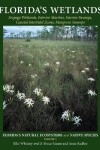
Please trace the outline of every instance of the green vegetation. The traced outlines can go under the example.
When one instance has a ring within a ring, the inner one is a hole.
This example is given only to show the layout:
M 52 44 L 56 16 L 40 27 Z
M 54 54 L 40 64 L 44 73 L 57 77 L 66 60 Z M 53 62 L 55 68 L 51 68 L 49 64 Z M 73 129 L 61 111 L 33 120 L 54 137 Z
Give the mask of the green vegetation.
M 15 90 L 13 95 L 9 94 L 4 91 L 4 100 L 8 106 L 4 110 L 4 127 L 3 125 L 5 131 L 29 131 L 33 130 L 38 131 L 86 131 L 86 130 L 90 131 L 97 130 L 97 68 L 97 43 L 89 41 L 62 41 L 40 40 L 31 40 L 31 42 L 27 42 L 23 39 L 4 39 L 3 44 L 3 74 L 4 84 L 13 85 Z M 71 110 L 69 111 L 74 112 L 75 116 L 80 116 L 82 119 L 81 124 L 82 125 L 78 126 L 69 121 L 61 119 L 62 113 L 67 110 Z M 25 94 L 27 98 L 31 98 L 35 101 L 33 107 L 28 108 L 23 102 L 16 97 L 18 91 Z M 40 88 L 43 95 L 49 97 L 50 101 L 47 105 L 44 105 L 41 100 L 41 96 L 37 96 L 33 92 L 35 88 Z M 92 95 L 87 93 L 89 89 L 96 93 Z M 87 80 L 93 77 L 94 81 Z

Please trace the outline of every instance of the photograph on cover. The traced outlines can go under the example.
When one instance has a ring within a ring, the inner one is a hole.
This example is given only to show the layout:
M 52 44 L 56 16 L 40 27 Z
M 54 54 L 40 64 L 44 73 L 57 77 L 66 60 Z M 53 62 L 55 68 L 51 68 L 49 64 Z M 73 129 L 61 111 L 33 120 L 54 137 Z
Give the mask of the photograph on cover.
M 97 75 L 98 71 L 97 62 L 98 26 L 3 26 L 3 131 L 97 131 Z

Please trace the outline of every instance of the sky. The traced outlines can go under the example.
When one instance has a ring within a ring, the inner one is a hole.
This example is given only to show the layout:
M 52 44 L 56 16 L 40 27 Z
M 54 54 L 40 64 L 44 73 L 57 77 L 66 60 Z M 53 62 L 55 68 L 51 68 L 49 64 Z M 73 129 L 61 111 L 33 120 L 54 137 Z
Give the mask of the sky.
M 43 26 L 3 26 L 3 29 L 4 27 L 7 31 L 6 36 L 10 34 L 11 32 L 18 33 L 24 31 L 31 31 L 35 33 L 36 33 L 37 30 L 42 30 Z

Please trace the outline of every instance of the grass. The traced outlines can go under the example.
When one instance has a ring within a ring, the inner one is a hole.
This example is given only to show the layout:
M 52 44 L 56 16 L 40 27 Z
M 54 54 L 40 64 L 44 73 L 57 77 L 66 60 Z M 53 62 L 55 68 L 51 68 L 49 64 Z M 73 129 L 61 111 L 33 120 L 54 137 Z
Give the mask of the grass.
M 4 39 L 3 44 L 3 76 L 4 84 L 14 85 L 15 89 L 14 95 L 12 96 L 4 92 L 4 99 L 8 105 L 4 111 L 4 130 L 7 131 L 42 131 L 93 131 L 97 130 L 97 96 L 91 96 L 87 94 L 88 90 L 91 89 L 97 93 L 97 71 L 95 70 L 97 67 L 97 43 L 80 41 L 60 41 L 38 40 L 31 40 L 31 42 L 25 42 L 25 40 L 19 39 Z M 61 120 L 61 114 L 66 110 L 74 111 L 76 116 L 80 116 L 82 119 L 81 125 L 79 127 L 71 122 L 66 120 L 64 121 Z M 18 90 L 23 93 L 28 97 L 32 98 L 35 103 L 33 107 L 29 108 L 23 104 L 23 102 L 18 100 L 15 96 Z M 50 102 L 48 105 L 44 105 L 41 100 L 41 97 L 37 97 L 32 91 L 37 87 L 42 90 L 43 94 L 50 98 Z M 90 76 L 95 79 L 95 82 L 91 82 L 87 80 Z M 89 68 L 89 71 L 81 72 L 85 68 Z M 32 79 L 31 75 L 35 75 L 34 74 L 38 76 L 34 79 Z M 59 65 L 55 64 L 60 61 Z M 49 63 L 49 65 L 45 64 Z

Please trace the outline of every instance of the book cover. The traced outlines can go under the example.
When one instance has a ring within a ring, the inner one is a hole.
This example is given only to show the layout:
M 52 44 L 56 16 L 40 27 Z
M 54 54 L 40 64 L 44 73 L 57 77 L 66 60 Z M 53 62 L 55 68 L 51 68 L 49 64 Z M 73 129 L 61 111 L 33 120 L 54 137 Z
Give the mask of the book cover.
M 1 48 L 0 55 L 1 59 L 0 64 L 0 105 L 1 109 L 0 118 L 0 144 L 3 150 L 10 149 L 10 150 L 23 149 L 52 149 L 56 148 L 61 149 L 93 149 L 100 145 L 100 122 L 99 109 L 100 101 L 99 103 L 100 92 L 99 83 L 100 85 L 99 76 L 99 70 L 100 26 L 100 1 L 82 1 L 76 0 L 74 3 L 72 0 L 54 1 L 36 0 L 32 1 L 15 1 L 10 0 L 6 1 L 0 2 L 0 31 L 1 35 L 0 50 Z

